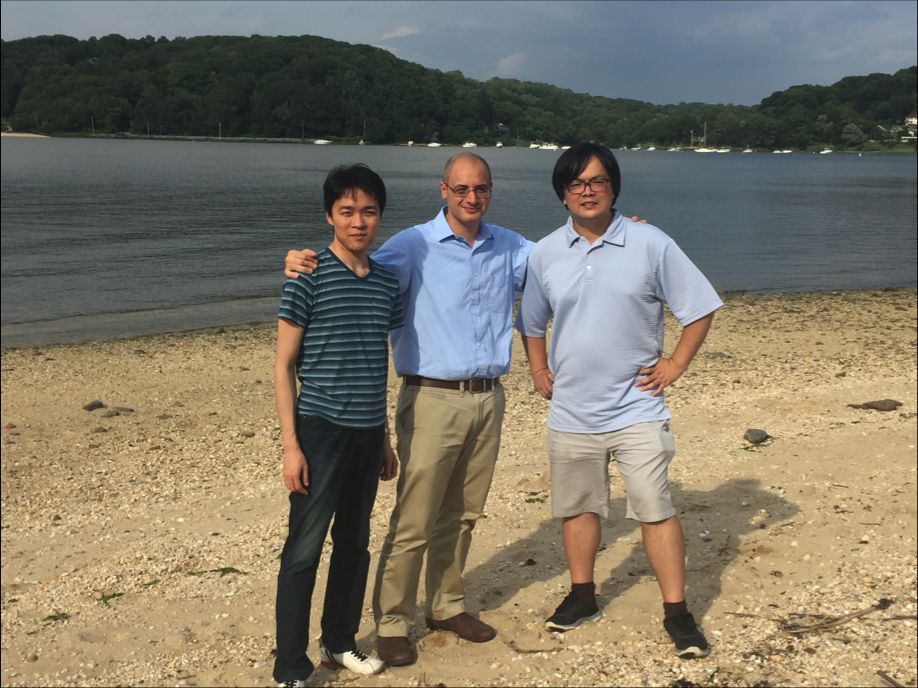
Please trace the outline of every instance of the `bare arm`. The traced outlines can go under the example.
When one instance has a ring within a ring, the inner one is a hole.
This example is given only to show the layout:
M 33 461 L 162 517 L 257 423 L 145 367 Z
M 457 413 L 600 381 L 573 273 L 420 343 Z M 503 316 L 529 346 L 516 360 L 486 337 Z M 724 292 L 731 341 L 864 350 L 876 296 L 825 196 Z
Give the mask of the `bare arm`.
M 387 432 L 384 439 L 381 461 L 380 479 L 384 481 L 390 480 L 397 476 L 398 469 L 398 461 L 397 456 L 391 445 L 390 434 Z
M 553 374 L 548 367 L 546 337 L 529 337 L 521 334 L 521 339 L 526 353 L 535 390 L 546 399 L 551 399 L 553 388 Z
M 275 367 L 275 400 L 279 420 L 283 450 L 283 479 L 288 491 L 306 494 L 309 483 L 308 464 L 297 440 L 295 420 L 296 386 L 296 360 L 303 336 L 303 329 L 281 318 L 278 322 Z
M 301 274 L 310 274 L 315 270 L 317 263 L 317 253 L 310 249 L 306 248 L 302 250 L 289 250 L 285 258 L 284 273 L 286 277 L 293 279 L 297 278 Z
M 641 391 L 651 391 L 651 396 L 658 396 L 668 386 L 677 380 L 687 369 L 705 340 L 714 318 L 713 312 L 687 325 L 683 328 L 676 346 L 672 353 L 669 357 L 663 356 L 652 366 L 640 370 L 639 374 L 645 376 L 637 380 L 636 385 Z

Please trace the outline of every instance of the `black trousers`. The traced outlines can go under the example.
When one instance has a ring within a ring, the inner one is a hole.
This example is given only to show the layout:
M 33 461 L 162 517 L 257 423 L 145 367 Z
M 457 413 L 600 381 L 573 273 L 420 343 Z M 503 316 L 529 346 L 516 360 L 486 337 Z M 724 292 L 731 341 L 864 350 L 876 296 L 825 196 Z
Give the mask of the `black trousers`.
M 311 601 L 321 552 L 330 523 L 333 546 L 321 622 L 323 644 L 332 652 L 343 652 L 355 649 L 366 586 L 370 556 L 368 550 L 370 517 L 377 492 L 384 436 L 383 428 L 361 429 L 343 427 L 316 416 L 302 416 L 297 419 L 297 436 L 309 469 L 308 495 L 290 493 L 289 528 L 281 559 L 276 598 L 276 628 L 277 650 L 273 676 L 277 682 L 307 679 L 314 667 L 307 655 Z

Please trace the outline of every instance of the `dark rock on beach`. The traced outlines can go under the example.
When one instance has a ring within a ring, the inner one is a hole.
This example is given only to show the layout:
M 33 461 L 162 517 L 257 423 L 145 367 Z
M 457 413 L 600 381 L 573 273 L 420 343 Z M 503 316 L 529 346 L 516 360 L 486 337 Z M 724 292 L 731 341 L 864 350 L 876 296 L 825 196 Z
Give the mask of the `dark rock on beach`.
M 765 430 L 753 428 L 748 428 L 744 434 L 744 439 L 750 443 L 756 445 L 764 442 L 771 437 Z
M 902 402 L 890 399 L 884 399 L 882 400 L 871 401 L 861 404 L 848 404 L 849 407 L 857 409 L 864 409 L 881 411 L 886 412 L 895 410 L 902 406 Z

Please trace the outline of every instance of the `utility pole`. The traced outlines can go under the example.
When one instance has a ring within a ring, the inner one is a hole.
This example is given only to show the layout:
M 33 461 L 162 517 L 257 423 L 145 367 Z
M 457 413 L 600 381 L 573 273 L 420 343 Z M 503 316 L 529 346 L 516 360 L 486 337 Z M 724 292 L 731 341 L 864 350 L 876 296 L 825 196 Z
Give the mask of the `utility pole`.
M 95 133 L 94 122 L 94 118 L 92 114 L 90 117 L 91 121 L 91 128 L 92 134 L 94 137 Z
M 222 121 L 218 121 L 218 139 L 222 141 Z

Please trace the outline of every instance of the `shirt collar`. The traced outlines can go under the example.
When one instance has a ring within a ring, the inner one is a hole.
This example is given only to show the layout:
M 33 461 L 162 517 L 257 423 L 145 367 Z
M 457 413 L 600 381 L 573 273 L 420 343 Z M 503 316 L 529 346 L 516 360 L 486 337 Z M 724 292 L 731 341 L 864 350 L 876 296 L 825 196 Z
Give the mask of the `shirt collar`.
M 454 237 L 459 238 L 454 233 L 446 218 L 446 207 L 443 207 L 431 224 L 431 236 L 434 241 L 441 242 L 446 239 Z M 494 236 L 490 225 L 481 221 L 475 244 L 488 240 Z
M 625 246 L 626 230 L 626 224 L 623 217 L 619 211 L 613 209 L 613 217 L 605 232 L 599 238 L 602 243 L 607 243 L 621 246 Z M 570 247 L 582 237 L 574 230 L 572 218 L 569 216 L 564 228 L 567 246 Z

